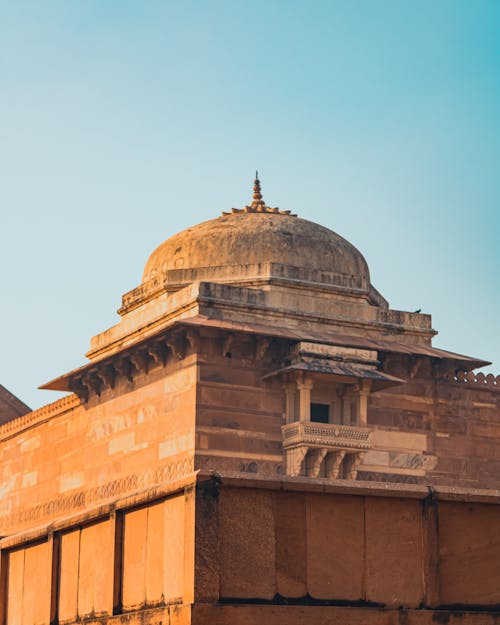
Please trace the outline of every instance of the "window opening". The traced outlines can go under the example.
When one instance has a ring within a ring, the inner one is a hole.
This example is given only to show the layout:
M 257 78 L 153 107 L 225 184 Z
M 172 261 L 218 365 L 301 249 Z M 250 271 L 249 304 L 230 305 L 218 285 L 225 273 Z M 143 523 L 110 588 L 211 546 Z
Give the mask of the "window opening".
M 311 403 L 310 408 L 310 417 L 312 422 L 327 423 L 329 422 L 329 417 L 330 407 L 328 404 L 316 403 Z

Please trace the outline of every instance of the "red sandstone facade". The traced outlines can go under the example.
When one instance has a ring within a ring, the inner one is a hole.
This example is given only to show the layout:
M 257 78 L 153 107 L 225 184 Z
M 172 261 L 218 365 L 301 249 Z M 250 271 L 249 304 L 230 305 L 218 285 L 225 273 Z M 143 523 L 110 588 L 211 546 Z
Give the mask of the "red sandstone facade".
M 124 296 L 120 323 L 92 340 L 88 364 L 45 385 L 72 392 L 64 399 L 0 425 L 2 472 L 0 508 L 0 625 L 44 625 L 62 623 L 221 624 L 365 624 L 496 623 L 500 601 L 500 379 L 474 372 L 484 361 L 433 348 L 430 316 L 392 310 L 370 283 L 368 268 L 360 253 L 336 233 L 264 204 L 257 184 L 253 204 L 170 238 L 150 256 L 141 286 Z

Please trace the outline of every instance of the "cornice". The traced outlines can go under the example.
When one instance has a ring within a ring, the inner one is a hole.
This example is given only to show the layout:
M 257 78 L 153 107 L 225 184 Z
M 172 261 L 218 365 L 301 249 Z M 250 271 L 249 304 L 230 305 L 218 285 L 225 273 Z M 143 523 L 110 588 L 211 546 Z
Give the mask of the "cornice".
M 72 394 L 58 400 L 10 421 L 0 426 L 0 441 L 3 441 L 19 433 L 20 431 L 25 430 L 66 412 L 80 405 L 80 401 L 76 395 Z

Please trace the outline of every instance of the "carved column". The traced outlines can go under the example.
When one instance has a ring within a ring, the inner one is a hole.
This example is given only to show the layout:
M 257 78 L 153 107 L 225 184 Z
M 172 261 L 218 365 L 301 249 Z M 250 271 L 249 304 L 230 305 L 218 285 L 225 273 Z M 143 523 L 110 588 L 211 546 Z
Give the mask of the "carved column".
M 358 424 L 364 427 L 367 423 L 367 415 L 368 397 L 370 393 L 371 387 L 371 380 L 363 380 L 359 386 L 359 404 L 358 402 L 359 409 Z
M 311 379 L 304 377 L 297 381 L 297 386 L 299 393 L 299 421 L 310 421 L 310 411 L 311 395 L 311 391 L 313 387 L 313 383 Z
M 293 423 L 296 419 L 296 384 L 292 381 L 288 380 L 284 383 L 283 387 L 285 391 L 285 423 Z
M 346 425 L 350 425 L 352 421 L 351 418 L 351 410 L 352 388 L 345 386 L 339 394 L 341 398 L 342 406 L 342 423 Z

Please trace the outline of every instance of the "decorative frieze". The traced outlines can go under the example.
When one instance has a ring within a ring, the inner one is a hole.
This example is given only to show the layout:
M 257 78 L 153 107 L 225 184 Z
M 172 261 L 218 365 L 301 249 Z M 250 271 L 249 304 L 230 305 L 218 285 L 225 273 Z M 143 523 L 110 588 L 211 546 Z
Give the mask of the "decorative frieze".
M 77 510 L 96 503 L 102 502 L 119 495 L 133 492 L 169 481 L 173 481 L 188 475 L 194 471 L 194 460 L 192 456 L 157 466 L 140 473 L 131 474 L 105 483 L 86 490 L 79 490 L 69 494 L 60 496 L 33 506 L 18 508 L 13 512 L 0 513 L 0 528 L 9 528 L 60 514 Z M 9 501 L 5 501 L 2 507 L 9 510 Z

